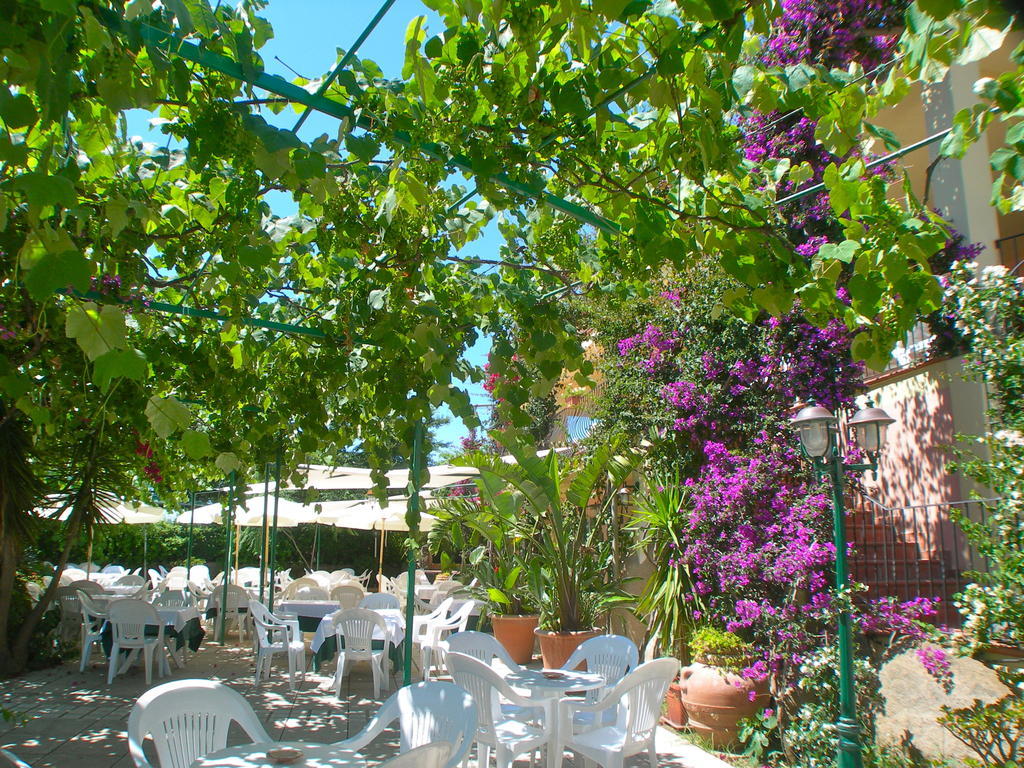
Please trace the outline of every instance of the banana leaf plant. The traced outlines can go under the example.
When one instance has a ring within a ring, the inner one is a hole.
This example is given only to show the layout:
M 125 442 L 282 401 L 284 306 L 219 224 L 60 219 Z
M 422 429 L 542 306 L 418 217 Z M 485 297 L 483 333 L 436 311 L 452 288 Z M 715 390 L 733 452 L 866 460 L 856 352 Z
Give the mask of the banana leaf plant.
M 613 498 L 639 463 L 640 455 L 623 447 L 619 440 L 601 446 L 588 456 L 560 456 L 555 450 L 541 456 L 535 445 L 523 443 L 507 433 L 493 436 L 507 450 L 512 462 L 491 454 L 475 454 L 464 460 L 481 471 L 476 485 L 481 489 L 481 499 L 501 516 L 505 530 L 492 532 L 522 543 L 522 576 L 540 607 L 540 628 L 552 631 L 583 631 L 594 627 L 613 606 L 629 604 L 634 599 L 625 592 L 608 534 Z

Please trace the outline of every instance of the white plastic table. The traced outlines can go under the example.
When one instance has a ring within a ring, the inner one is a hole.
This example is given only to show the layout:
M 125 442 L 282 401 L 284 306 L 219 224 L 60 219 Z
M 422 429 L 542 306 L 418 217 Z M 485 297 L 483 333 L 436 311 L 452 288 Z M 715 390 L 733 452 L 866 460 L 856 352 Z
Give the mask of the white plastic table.
M 366 762 L 359 754 L 330 745 L 307 742 L 275 742 L 273 743 L 253 743 L 231 747 L 200 757 L 192 763 L 191 768 L 282 768 L 282 764 L 271 761 L 266 754 L 268 749 L 283 747 L 291 747 L 302 750 L 304 757 L 288 765 L 292 768 L 365 768 Z
M 548 715 L 551 719 L 551 745 L 560 743 L 557 701 L 570 692 L 578 692 L 596 689 L 605 685 L 605 678 L 600 674 L 563 670 L 540 670 L 522 668 L 502 674 L 505 680 L 521 694 L 530 698 L 548 702 Z M 547 750 L 547 768 L 558 768 L 562 762 L 562 754 L 554 755 L 555 750 L 549 746 Z M 544 676 L 544 672 L 559 673 L 557 678 Z

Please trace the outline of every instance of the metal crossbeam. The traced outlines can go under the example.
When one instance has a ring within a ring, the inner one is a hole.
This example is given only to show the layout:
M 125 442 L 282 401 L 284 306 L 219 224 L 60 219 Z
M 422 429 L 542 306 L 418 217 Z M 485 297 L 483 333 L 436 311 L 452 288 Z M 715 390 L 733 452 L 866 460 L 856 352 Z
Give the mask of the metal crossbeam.
M 346 105 L 321 95 L 311 94 L 301 87 L 287 81 L 281 77 L 263 72 L 255 72 L 249 67 L 169 33 L 144 23 L 130 24 L 113 12 L 99 10 L 98 17 L 105 26 L 120 34 L 135 32 L 146 42 L 166 52 L 222 73 L 253 86 L 338 119 L 349 119 L 357 127 L 373 133 L 375 121 L 363 113 L 358 113 Z M 514 193 L 533 199 L 540 200 L 551 207 L 582 222 L 610 234 L 619 234 L 621 230 L 617 224 L 577 204 L 533 186 L 516 180 L 503 173 L 485 174 L 479 172 L 469 158 L 461 154 L 449 155 L 442 146 L 434 142 L 415 143 L 408 132 L 397 131 L 392 135 L 395 142 L 454 168 L 475 176 L 482 176 Z
M 361 33 L 352 46 L 344 55 L 318 89 L 315 95 L 320 96 L 324 94 L 340 73 L 348 64 L 365 41 L 394 4 L 395 0 L 386 0 L 382 6 Z M 295 133 L 304 123 L 312 111 L 307 109 L 298 119 L 291 132 Z

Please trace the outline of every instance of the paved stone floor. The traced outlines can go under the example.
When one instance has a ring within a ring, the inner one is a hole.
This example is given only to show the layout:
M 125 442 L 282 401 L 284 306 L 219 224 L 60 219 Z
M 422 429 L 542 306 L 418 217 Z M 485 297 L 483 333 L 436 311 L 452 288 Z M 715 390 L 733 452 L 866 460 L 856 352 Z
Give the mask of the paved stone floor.
M 107 685 L 107 664 L 101 657 L 80 674 L 77 661 L 0 683 L 0 705 L 13 712 L 16 719 L 0 723 L 0 744 L 36 768 L 134 768 L 127 751 L 126 723 L 133 702 L 147 687 L 140 663 Z M 295 692 L 289 691 L 284 663 L 278 656 L 270 680 L 255 688 L 253 681 L 253 655 L 250 649 L 230 644 L 222 647 L 208 640 L 181 670 L 173 668 L 169 679 L 203 678 L 220 680 L 239 690 L 256 709 L 273 739 L 331 742 L 356 734 L 401 680 L 392 680 L 392 688 L 375 701 L 372 696 L 372 680 L 368 664 L 355 664 L 345 679 L 340 700 L 328 689 L 334 665 L 322 674 L 309 673 Z M 659 762 L 665 768 L 726 768 L 726 764 L 690 744 L 673 732 L 661 728 L 658 736 Z M 372 764 L 397 752 L 397 733 L 387 733 L 364 751 Z M 647 768 L 646 758 L 628 761 L 630 767 Z M 154 676 L 154 686 L 164 681 Z M 567 752 L 566 768 L 572 765 Z

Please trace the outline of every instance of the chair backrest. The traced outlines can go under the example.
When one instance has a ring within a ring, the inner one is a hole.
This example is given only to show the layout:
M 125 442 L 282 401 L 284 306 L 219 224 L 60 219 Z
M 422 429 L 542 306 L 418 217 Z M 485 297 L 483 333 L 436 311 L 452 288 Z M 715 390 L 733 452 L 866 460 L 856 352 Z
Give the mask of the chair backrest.
M 157 686 L 139 697 L 132 709 L 127 728 L 130 753 L 137 768 L 152 768 L 143 751 L 143 743 L 147 736 L 153 737 L 160 768 L 188 768 L 199 757 L 226 747 L 230 723 L 236 722 L 253 742 L 271 742 L 270 738 L 252 708 L 240 693 L 221 683 L 207 680 L 180 680 Z
M 464 654 L 476 659 L 490 666 L 495 658 L 499 660 L 506 666 L 514 670 L 519 669 L 520 665 L 515 662 L 501 643 L 491 634 L 475 631 L 458 631 L 447 638 L 448 652 Z
M 299 591 L 310 588 L 317 589 L 322 589 L 316 580 L 308 577 L 301 577 L 289 583 L 284 588 L 281 599 L 317 599 L 315 598 L 296 598 Z M 325 594 L 324 599 L 328 599 Z
M 379 764 L 377 768 L 443 768 L 451 757 L 453 744 L 443 741 L 424 744 L 383 762 Z
M 164 591 L 168 590 L 173 591 L 178 591 L 186 589 L 188 581 L 187 575 L 184 572 L 178 573 L 171 572 L 160 583 L 160 590 Z
M 244 567 L 239 569 L 236 576 L 236 580 L 240 585 L 245 586 L 258 587 L 260 578 L 260 568 L 249 566 L 251 567 Z
M 400 590 L 403 592 L 407 589 L 408 581 L 408 574 L 406 571 L 402 571 L 391 581 L 395 589 Z
M 246 590 L 236 585 L 228 584 L 227 590 L 226 612 L 230 612 L 241 613 L 248 608 L 250 597 Z M 224 596 L 224 587 L 222 585 L 215 588 L 210 595 L 209 600 L 209 607 L 216 607 L 219 609 Z
M 79 597 L 79 590 L 73 587 L 67 586 L 61 586 L 57 588 L 56 597 L 61 609 L 61 614 L 64 619 L 69 621 L 73 619 L 77 620 L 81 615 L 81 605 Z
M 33 768 L 28 764 L 9 751 L 4 749 L 0 749 L 0 768 Z
M 605 694 L 604 700 L 617 700 L 616 727 L 625 734 L 625 746 L 645 743 L 651 736 L 659 721 L 662 705 L 669 685 L 679 673 L 679 661 L 672 658 L 660 658 L 640 665 Z
M 424 570 L 420 569 L 416 569 L 414 572 L 415 578 L 415 583 L 423 585 L 430 584 L 429 578 Z
M 394 582 L 388 577 L 381 573 L 377 575 L 378 588 L 380 592 L 386 592 L 391 591 Z
M 108 619 L 112 629 L 113 639 L 124 647 L 128 644 L 135 645 L 140 645 L 144 642 L 146 626 L 160 626 L 162 622 L 155 608 L 151 605 L 140 600 L 129 599 L 112 602 L 108 609 Z
M 114 582 L 115 585 L 122 586 L 142 586 L 146 584 L 146 580 L 140 575 L 127 573 L 121 576 Z
M 172 590 L 164 589 L 153 599 L 153 605 L 163 607 L 186 607 L 194 604 L 194 600 L 192 596 L 183 590 Z
M 400 609 L 401 607 L 398 597 L 392 594 L 386 593 L 368 593 L 360 600 L 359 607 L 369 609 Z
M 603 693 L 615 685 L 639 665 L 639 650 L 633 641 L 627 637 L 619 635 L 601 635 L 587 640 L 578 646 L 564 665 L 562 669 L 573 670 L 586 661 L 587 671 L 602 675 L 607 683 L 600 689 L 589 693 L 594 694 L 588 698 L 596 700 L 602 697 Z
M 81 590 L 77 590 L 81 612 L 84 618 L 90 622 L 95 623 L 106 619 L 107 613 L 107 609 L 94 602 L 91 595 Z
M 90 580 L 83 579 L 75 581 L 68 585 L 72 589 L 80 590 L 89 594 L 103 594 L 105 590 L 102 586 L 97 583 Z
M 336 635 L 344 638 L 345 652 L 368 653 L 372 650 L 373 635 L 375 628 L 386 635 L 388 630 L 387 625 L 383 617 L 374 611 L 364 608 L 354 608 L 337 613 L 332 620 Z
M 402 688 L 386 700 L 376 717 L 386 723 L 399 720 L 400 752 L 404 753 L 423 745 L 439 742 L 448 742 L 454 747 L 445 764 L 445 768 L 454 768 L 461 764 L 475 739 L 477 708 L 471 695 L 455 683 L 434 681 L 415 684 Z
M 174 566 L 169 570 L 167 574 L 168 576 L 177 574 L 187 577 L 188 573 L 187 569 L 183 566 Z
M 272 641 L 269 632 L 271 627 L 281 626 L 283 622 L 272 614 L 266 606 L 255 599 L 249 601 L 249 612 L 252 618 L 259 648 L 265 648 L 270 645 Z
M 503 719 L 500 707 L 501 694 L 515 695 L 511 688 L 496 671 L 485 662 L 463 653 L 449 651 L 446 655 L 446 663 L 453 682 L 470 693 L 477 707 L 477 728 L 486 733 L 493 733 L 496 722 Z
M 126 570 L 123 566 L 111 564 L 107 564 L 101 571 L 101 573 L 106 574 L 111 574 L 120 575 L 126 573 Z
M 157 569 L 150 568 L 148 571 L 150 582 L 152 587 L 155 588 L 159 587 L 163 579 L 163 575 Z
M 354 569 L 350 568 L 343 568 L 338 571 L 341 573 L 346 574 L 350 577 L 355 578 L 355 573 Z
M 204 584 L 210 580 L 210 575 L 209 568 L 205 565 L 194 565 L 189 568 L 188 575 L 189 580 L 193 581 L 199 584 Z
M 331 590 L 329 599 L 338 602 L 343 609 L 355 608 L 359 606 L 365 594 L 362 588 L 357 584 L 345 584 L 336 586 Z
M 325 601 L 330 599 L 328 590 L 322 586 L 301 585 L 296 589 L 292 590 L 290 595 L 291 599 L 317 601 Z

